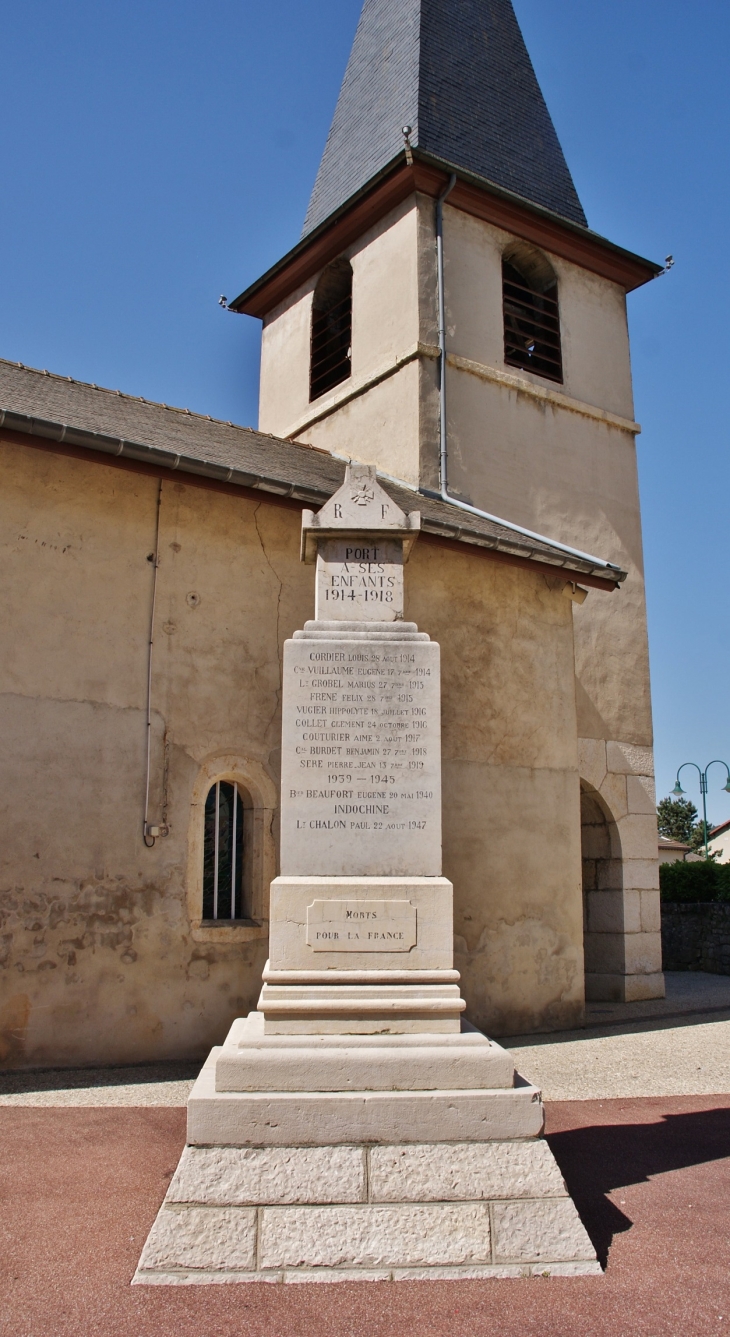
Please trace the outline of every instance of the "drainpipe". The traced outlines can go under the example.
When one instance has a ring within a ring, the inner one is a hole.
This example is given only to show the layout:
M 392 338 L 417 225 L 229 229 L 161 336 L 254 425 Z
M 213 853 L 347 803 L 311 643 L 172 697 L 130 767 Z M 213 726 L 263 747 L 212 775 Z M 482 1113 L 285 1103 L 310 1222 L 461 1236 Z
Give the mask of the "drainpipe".
M 445 189 L 437 198 L 436 209 L 437 287 L 438 299 L 439 395 L 440 460 L 439 465 L 439 497 L 446 503 L 470 514 L 494 522 L 524 536 L 543 542 L 571 556 L 587 560 L 609 572 L 620 570 L 616 565 L 542 535 L 477 508 L 450 495 L 448 488 L 448 444 L 446 388 L 446 370 L 447 366 L 444 267 L 443 222 L 443 206 L 457 183 L 457 175 L 453 172 Z
M 443 233 L 443 205 L 456 185 L 457 177 L 452 173 L 445 190 L 438 196 L 436 210 L 437 272 L 438 302 L 438 322 L 440 419 L 440 468 L 439 473 L 440 493 L 443 500 L 450 501 L 448 494 L 448 452 L 447 429 L 446 388 L 446 334 Z
M 146 774 L 144 811 L 142 835 L 146 848 L 152 848 L 158 836 L 166 836 L 168 832 L 166 826 L 152 824 L 148 821 L 151 771 L 151 731 L 152 725 L 151 714 L 153 650 L 157 587 L 157 575 L 160 562 L 159 551 L 160 517 L 163 485 L 161 477 L 158 486 L 155 527 L 155 544 L 154 551 L 148 558 L 153 566 L 153 573 L 148 650 L 146 718 Z

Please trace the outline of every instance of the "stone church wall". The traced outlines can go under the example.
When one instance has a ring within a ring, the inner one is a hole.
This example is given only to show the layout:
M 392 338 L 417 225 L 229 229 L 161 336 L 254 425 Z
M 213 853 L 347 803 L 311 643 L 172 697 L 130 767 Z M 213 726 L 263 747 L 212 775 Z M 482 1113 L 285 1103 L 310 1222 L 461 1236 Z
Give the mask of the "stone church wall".
M 300 508 L 265 497 L 209 490 L 176 476 L 163 479 L 152 686 L 151 821 L 168 821 L 170 834 L 147 850 L 143 843 L 147 662 L 158 480 L 151 476 L 24 446 L 4 445 L 0 462 L 0 509 L 4 534 L 4 622 L 14 630 L 3 642 L 0 677 L 4 834 L 0 870 L 0 1063 L 8 1067 L 117 1063 L 200 1056 L 222 1038 L 232 1018 L 256 1005 L 266 953 L 267 889 L 275 873 L 281 645 L 313 613 L 311 572 L 299 562 Z M 457 951 L 470 1018 L 501 1034 L 578 1020 L 583 996 L 579 820 L 571 603 L 540 574 L 500 562 L 477 550 L 421 538 L 408 566 L 406 613 L 443 646 L 444 873 L 454 880 Z M 255 925 L 201 926 L 201 806 L 215 778 L 238 778 L 255 804 Z

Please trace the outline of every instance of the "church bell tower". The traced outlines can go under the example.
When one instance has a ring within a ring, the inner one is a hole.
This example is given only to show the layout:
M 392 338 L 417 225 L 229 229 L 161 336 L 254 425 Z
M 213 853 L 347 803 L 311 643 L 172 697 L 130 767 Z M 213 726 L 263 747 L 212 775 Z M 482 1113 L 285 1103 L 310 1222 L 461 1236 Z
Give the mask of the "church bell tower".
M 259 429 L 377 467 L 381 473 L 452 504 L 456 522 L 473 509 L 584 552 L 596 553 L 630 574 L 618 592 L 574 604 L 575 675 L 582 797 L 586 997 L 627 1001 L 663 996 L 650 692 L 634 416 L 626 306 L 627 293 L 655 277 L 661 267 L 617 246 L 590 230 L 509 0 L 366 0 L 298 246 L 230 305 L 263 321 Z

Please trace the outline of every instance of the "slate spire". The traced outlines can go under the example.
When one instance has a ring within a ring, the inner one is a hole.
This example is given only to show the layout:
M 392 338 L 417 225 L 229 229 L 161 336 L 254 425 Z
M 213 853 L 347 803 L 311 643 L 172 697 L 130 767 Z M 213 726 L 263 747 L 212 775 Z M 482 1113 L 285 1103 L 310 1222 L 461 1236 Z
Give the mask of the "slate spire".
M 328 138 L 307 213 L 303 236 L 311 232 L 403 150 L 402 126 L 412 125 L 411 144 L 424 152 L 508 190 L 577 224 L 587 223 L 510 0 L 365 0 Z

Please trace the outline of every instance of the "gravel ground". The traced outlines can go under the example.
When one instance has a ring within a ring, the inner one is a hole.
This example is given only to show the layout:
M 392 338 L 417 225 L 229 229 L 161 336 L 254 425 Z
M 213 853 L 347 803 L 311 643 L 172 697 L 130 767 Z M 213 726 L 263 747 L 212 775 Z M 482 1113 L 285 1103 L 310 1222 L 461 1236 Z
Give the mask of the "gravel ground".
M 162 1063 L 136 1067 L 96 1069 L 55 1070 L 35 1072 L 16 1072 L 0 1074 L 0 1106 L 56 1107 L 61 1106 L 184 1107 L 202 1063 Z
M 546 1100 L 598 1100 L 614 1098 L 730 1094 L 730 977 L 687 972 L 667 975 L 667 999 L 640 1004 L 590 1004 L 586 1029 L 541 1036 L 510 1037 L 499 1041 L 513 1051 L 520 1073 L 541 1088 Z M 184 1107 L 201 1063 L 163 1063 L 130 1068 L 0 1073 L 0 1106 L 55 1107 L 63 1106 Z
M 634 1003 L 588 1002 L 586 1006 L 586 1022 L 588 1026 L 604 1026 L 654 1018 L 697 1015 L 703 1012 L 722 1010 L 730 1011 L 730 975 L 720 975 L 703 972 L 684 971 L 680 972 L 665 972 L 666 997 L 662 999 L 655 999 Z
M 185 1107 L 194 1082 L 190 1081 L 165 1081 L 115 1085 L 109 1086 L 77 1087 L 69 1085 L 51 1089 L 0 1094 L 0 1106 L 43 1107 L 59 1107 L 63 1106 L 92 1107 L 114 1106 L 119 1107 Z
M 534 1037 L 505 1042 L 514 1054 L 517 1068 L 523 1076 L 541 1088 L 546 1101 L 610 1099 L 614 1098 L 730 1094 L 730 1018 L 721 1014 L 707 1019 L 700 1017 L 679 1026 L 671 1023 L 641 1023 L 632 1028 L 613 1028 L 601 1031 L 562 1033 L 559 1039 L 550 1037 L 535 1044 Z

